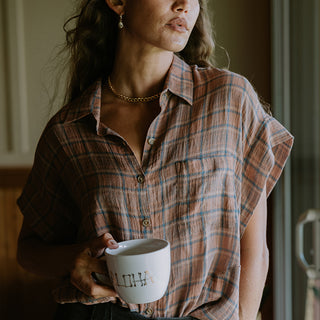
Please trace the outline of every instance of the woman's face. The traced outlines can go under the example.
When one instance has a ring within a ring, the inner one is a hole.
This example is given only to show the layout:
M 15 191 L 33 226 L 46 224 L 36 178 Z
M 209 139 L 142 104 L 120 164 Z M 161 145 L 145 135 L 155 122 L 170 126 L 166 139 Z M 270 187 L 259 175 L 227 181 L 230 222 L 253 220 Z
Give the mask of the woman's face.
M 131 39 L 138 41 L 139 45 L 148 45 L 169 51 L 176 52 L 183 50 L 187 43 L 190 35 L 198 17 L 200 9 L 199 0 L 127 0 L 125 6 L 123 19 L 125 28 L 120 32 L 125 32 Z

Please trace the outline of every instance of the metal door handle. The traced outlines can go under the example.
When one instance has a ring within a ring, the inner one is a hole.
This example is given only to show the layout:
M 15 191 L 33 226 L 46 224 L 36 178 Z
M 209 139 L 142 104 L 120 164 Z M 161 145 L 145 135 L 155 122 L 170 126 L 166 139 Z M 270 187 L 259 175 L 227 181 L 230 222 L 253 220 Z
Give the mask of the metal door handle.
M 299 262 L 302 267 L 306 272 L 308 277 L 312 279 L 320 278 L 320 234 L 319 236 L 320 230 L 320 210 L 311 209 L 302 214 L 296 226 L 296 255 Z M 304 227 L 306 223 L 315 223 L 314 236 L 314 251 L 315 255 L 314 264 L 308 264 L 304 255 Z

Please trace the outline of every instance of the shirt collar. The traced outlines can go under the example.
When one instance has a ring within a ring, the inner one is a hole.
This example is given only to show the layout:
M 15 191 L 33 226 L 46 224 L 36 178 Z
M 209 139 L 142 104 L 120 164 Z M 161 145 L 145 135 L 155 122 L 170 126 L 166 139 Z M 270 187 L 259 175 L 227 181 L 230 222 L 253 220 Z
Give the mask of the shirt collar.
M 102 92 L 102 80 L 98 80 L 87 89 L 80 97 L 76 99 L 67 106 L 66 105 L 66 110 L 65 122 L 73 122 L 92 114 L 96 121 L 96 128 L 98 132 L 100 121 L 101 96 Z M 173 61 L 169 70 L 164 86 L 163 91 L 169 91 L 174 94 L 185 100 L 188 104 L 192 105 L 193 101 L 193 86 L 194 88 L 192 71 L 191 67 L 180 58 L 178 56 L 174 55 Z
M 174 55 L 173 61 L 168 73 L 164 86 L 164 90 L 168 89 L 167 90 L 183 99 L 191 105 L 193 104 L 193 91 L 194 87 L 192 70 L 190 66 L 180 58 L 176 55 Z
M 89 115 L 93 115 L 96 121 L 96 129 L 98 130 L 100 123 L 101 96 L 102 92 L 102 81 L 98 80 L 93 84 L 79 97 L 73 101 L 65 107 L 67 111 L 66 110 L 65 122 L 73 122 L 81 119 Z

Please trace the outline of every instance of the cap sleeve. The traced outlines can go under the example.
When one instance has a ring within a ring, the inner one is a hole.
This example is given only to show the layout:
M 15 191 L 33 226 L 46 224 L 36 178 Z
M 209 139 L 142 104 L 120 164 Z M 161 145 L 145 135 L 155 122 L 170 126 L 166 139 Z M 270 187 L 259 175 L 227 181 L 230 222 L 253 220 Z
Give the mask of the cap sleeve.
M 243 121 L 242 126 L 242 144 L 243 160 L 241 190 L 241 222 L 240 231 L 241 237 L 247 225 L 260 198 L 262 191 L 266 189 L 267 196 L 269 196 L 280 176 L 290 153 L 293 143 L 293 137 L 277 120 L 266 113 L 262 107 L 256 94 L 251 85 L 247 82 L 247 88 L 244 96 L 242 112 L 242 117 Z
M 53 128 L 45 128 L 37 147 L 33 167 L 21 194 L 17 201 L 17 203 L 28 225 L 40 238 L 49 243 L 68 243 L 74 240 L 76 229 L 73 216 L 76 214 L 77 210 L 61 178 L 60 172 L 63 166 L 61 156 L 62 149 L 54 132 Z

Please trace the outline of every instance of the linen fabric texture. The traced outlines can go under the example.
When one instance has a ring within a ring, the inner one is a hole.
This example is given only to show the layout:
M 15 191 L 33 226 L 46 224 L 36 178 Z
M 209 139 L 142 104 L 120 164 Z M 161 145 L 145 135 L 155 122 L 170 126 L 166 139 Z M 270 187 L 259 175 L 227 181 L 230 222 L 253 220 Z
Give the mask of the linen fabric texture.
M 144 315 L 146 309 L 154 311 L 150 317 L 175 317 L 192 316 L 198 319 L 239 319 L 240 240 L 264 189 L 270 194 L 281 173 L 292 147 L 293 137 L 280 123 L 264 111 L 253 88 L 245 78 L 229 71 L 188 65 L 175 55 L 159 100 L 161 111 L 151 124 L 147 133 L 141 166 L 124 139 L 100 121 L 101 96 L 103 85 L 103 80 L 97 81 L 79 98 L 59 111 L 48 123 L 39 141 L 32 170 L 18 203 L 26 221 L 38 236 L 49 244 L 66 244 L 87 241 L 108 232 L 118 241 L 141 238 L 163 238 L 171 243 L 172 270 L 168 290 L 161 300 L 145 305 L 128 305 L 120 299 L 106 298 L 95 300 L 83 294 L 70 284 L 68 280 L 53 292 L 58 303 L 80 302 L 86 304 L 96 304 L 110 301 Z

